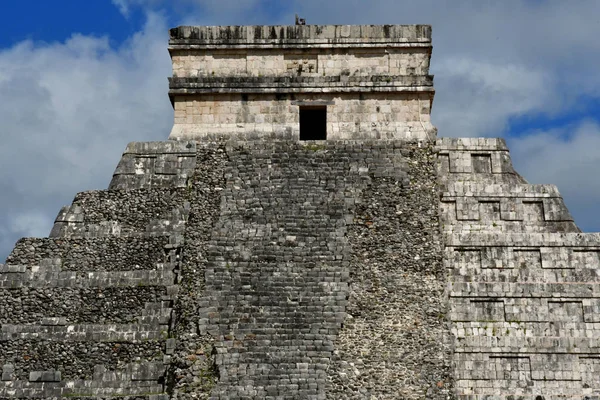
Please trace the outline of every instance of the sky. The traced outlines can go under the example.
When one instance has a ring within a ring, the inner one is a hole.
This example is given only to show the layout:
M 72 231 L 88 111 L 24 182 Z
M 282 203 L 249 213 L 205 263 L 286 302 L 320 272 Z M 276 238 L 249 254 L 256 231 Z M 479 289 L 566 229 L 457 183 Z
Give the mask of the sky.
M 556 183 L 577 223 L 585 231 L 600 231 L 600 87 L 600 2 L 596 0 L 502 0 L 156 0 L 32 0 L 25 2 L 1 2 L 0 17 L 0 264 L 21 236 L 46 237 L 61 206 L 70 204 L 78 191 L 105 189 L 128 141 L 167 140 L 173 121 L 173 111 L 167 96 L 171 66 L 167 50 L 168 28 L 180 25 L 206 25 L 293 24 L 296 12 L 310 24 L 432 24 L 434 52 L 431 67 L 436 89 L 432 118 L 440 137 L 504 137 L 510 145 L 514 166 L 531 183 Z

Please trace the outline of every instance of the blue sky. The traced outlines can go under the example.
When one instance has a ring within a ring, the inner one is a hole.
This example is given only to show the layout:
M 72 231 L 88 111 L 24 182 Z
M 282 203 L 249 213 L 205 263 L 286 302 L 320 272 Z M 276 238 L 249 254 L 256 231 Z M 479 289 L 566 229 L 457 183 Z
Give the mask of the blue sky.
M 0 7 L 0 132 L 3 145 L 0 149 L 0 263 L 21 236 L 47 236 L 60 206 L 69 204 L 78 191 L 106 188 L 125 145 L 131 141 L 166 140 L 174 118 L 167 94 L 167 78 L 171 72 L 167 49 L 168 29 L 177 25 L 292 24 L 296 12 L 313 24 L 401 24 L 424 23 L 433 25 L 434 48 L 431 66 L 437 92 L 432 117 L 440 136 L 473 136 L 506 137 L 517 169 L 532 183 L 556 183 L 579 226 L 586 231 L 600 231 L 600 182 L 597 177 L 600 167 L 600 54 L 600 3 L 596 0 L 569 2 L 558 0 L 508 0 L 501 2 L 486 0 L 252 0 L 34 0 L 26 2 L 4 2 Z
M 73 0 L 48 1 L 44 0 L 32 0 L 25 2 L 7 2 L 1 6 L 0 25 L 0 48 L 9 47 L 21 41 L 28 40 L 47 42 L 57 41 L 62 42 L 75 33 L 94 36 L 109 36 L 111 46 L 117 46 L 143 27 L 145 20 L 145 12 L 149 10 L 159 12 L 163 15 L 170 26 L 174 26 L 189 16 L 195 14 L 210 14 L 213 24 L 245 24 L 252 23 L 253 17 L 249 14 L 232 17 L 214 12 L 207 1 L 203 8 L 202 2 L 188 1 L 163 2 L 157 1 L 148 1 L 144 2 L 128 1 L 93 0 L 89 1 Z M 289 10 L 285 1 L 268 0 L 255 3 L 266 13 L 260 15 L 274 21 Z M 122 10 L 123 5 L 127 5 L 126 16 Z M 149 7 L 144 7 L 145 2 Z
M 85 35 L 100 36 L 109 35 L 112 45 L 118 45 L 141 28 L 144 22 L 144 16 L 141 11 L 133 12 L 128 19 L 124 17 L 116 6 L 109 1 L 97 1 L 63 0 L 56 2 L 37 0 L 39 1 L 16 2 L 6 2 L 2 6 L 2 12 L 0 16 L 0 47 L 5 48 L 25 40 L 41 41 L 46 42 L 63 41 L 67 39 L 74 33 L 79 33 Z

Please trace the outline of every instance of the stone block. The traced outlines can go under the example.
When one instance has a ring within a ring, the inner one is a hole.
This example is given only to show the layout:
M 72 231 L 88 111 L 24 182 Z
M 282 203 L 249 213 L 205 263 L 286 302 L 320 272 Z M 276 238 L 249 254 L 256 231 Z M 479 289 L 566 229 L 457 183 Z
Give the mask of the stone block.
M 47 318 L 43 318 L 40 322 L 40 325 L 51 326 L 63 326 L 67 325 L 67 318 L 65 317 L 45 317 Z
M 14 372 L 15 372 L 13 364 L 4 364 L 2 367 L 2 371 L 1 380 L 4 381 L 10 381 L 14 379 Z
M 29 382 L 61 382 L 61 372 L 52 370 L 53 371 L 33 371 L 29 373 Z

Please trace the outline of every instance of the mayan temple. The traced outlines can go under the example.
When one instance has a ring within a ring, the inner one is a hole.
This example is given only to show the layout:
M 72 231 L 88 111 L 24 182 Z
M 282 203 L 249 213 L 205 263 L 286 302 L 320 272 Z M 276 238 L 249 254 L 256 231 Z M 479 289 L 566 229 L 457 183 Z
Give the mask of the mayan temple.
M 432 46 L 430 25 L 320 26 L 298 24 L 291 26 L 178 27 L 170 31 L 169 51 L 173 65 L 169 94 L 175 113 L 173 128 L 165 142 L 129 143 L 107 189 L 80 193 L 58 215 L 48 238 L 21 238 L 0 269 L 0 399 L 187 399 L 236 400 L 265 399 L 355 400 L 420 399 L 505 400 L 600 399 L 600 234 L 580 233 L 555 186 L 528 184 L 513 168 L 504 140 L 440 138 L 430 119 L 435 90 L 429 68 Z

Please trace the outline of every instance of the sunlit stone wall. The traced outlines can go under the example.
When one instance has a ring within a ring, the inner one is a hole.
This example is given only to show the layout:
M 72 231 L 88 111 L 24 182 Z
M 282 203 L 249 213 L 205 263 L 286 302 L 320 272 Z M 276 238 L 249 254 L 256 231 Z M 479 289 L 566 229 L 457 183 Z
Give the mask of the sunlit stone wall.
M 180 27 L 172 30 L 169 48 L 173 64 L 173 76 L 170 80 L 170 96 L 175 109 L 175 121 L 170 139 L 203 139 L 219 137 L 252 138 L 298 138 L 300 129 L 299 116 L 300 106 L 324 106 L 327 111 L 327 139 L 435 139 L 435 129 L 430 122 L 431 106 L 434 94 L 433 77 L 428 74 L 431 49 L 431 31 L 429 25 L 390 25 L 385 26 L 314 26 Z

